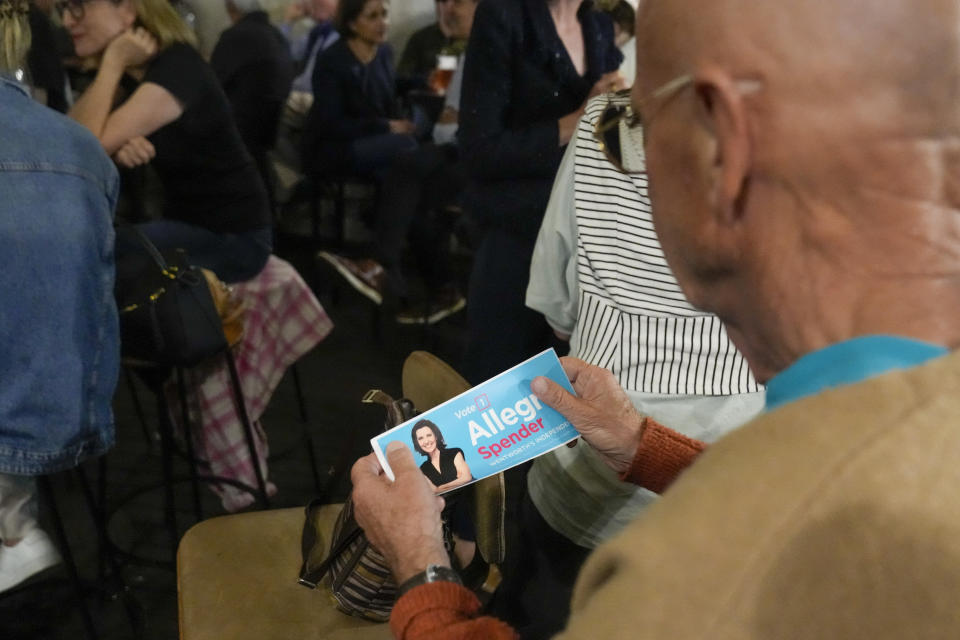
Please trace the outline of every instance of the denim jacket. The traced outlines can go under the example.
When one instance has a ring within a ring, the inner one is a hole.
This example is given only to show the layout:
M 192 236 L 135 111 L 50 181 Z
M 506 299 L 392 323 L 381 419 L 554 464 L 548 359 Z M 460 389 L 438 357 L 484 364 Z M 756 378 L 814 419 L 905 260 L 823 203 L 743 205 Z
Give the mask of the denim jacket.
M 102 453 L 114 444 L 114 429 L 111 403 L 119 368 L 118 319 L 113 293 L 114 273 L 114 236 L 112 220 L 118 189 L 118 173 L 94 136 L 80 125 L 32 100 L 21 85 L 0 76 L 0 314 L 0 473 L 38 475 L 73 467 L 86 457 Z

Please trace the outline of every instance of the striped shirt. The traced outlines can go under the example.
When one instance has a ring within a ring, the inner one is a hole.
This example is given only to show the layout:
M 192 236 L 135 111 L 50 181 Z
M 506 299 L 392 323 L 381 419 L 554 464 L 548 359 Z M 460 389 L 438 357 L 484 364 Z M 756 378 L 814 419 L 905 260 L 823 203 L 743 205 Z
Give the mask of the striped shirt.
M 607 102 L 607 97 L 589 102 L 586 116 L 580 120 L 574 160 L 573 195 L 576 215 L 546 216 L 531 271 L 527 305 L 544 313 L 555 329 L 571 334 L 571 351 L 584 360 L 612 371 L 626 390 L 657 394 L 724 395 L 761 391 L 745 361 L 729 339 L 719 319 L 690 305 L 666 262 L 653 226 L 646 174 L 626 175 L 614 170 L 593 138 L 593 126 Z M 575 304 L 565 306 L 566 313 L 555 313 L 557 268 L 537 265 L 552 250 L 543 246 L 545 242 L 559 242 L 558 236 L 564 234 L 575 239 L 576 271 L 568 272 L 565 290 L 578 297 Z
M 526 305 L 544 314 L 554 329 L 570 335 L 571 354 L 613 372 L 637 410 L 684 434 L 710 443 L 750 419 L 763 408 L 763 391 L 716 317 L 693 308 L 685 298 L 665 260 L 654 230 L 645 175 L 625 176 L 608 162 L 593 137 L 594 123 L 607 103 L 607 96 L 591 102 L 561 165 L 535 248 Z M 527 479 L 530 498 L 550 526 L 580 546 L 593 548 L 622 529 L 657 496 L 653 492 L 621 482 L 590 447 L 582 443 L 573 449 L 562 447 L 537 459 Z

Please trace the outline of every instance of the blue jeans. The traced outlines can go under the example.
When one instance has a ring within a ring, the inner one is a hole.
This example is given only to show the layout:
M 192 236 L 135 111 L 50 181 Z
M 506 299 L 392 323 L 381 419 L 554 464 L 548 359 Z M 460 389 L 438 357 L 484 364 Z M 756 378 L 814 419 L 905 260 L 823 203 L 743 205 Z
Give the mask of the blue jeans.
M 220 279 L 227 283 L 241 282 L 253 278 L 262 270 L 272 250 L 272 230 L 268 227 L 236 234 L 214 232 L 204 228 L 176 220 L 160 219 L 136 225 L 161 252 L 177 249 L 185 249 L 191 264 L 213 271 Z M 144 249 L 135 237 L 122 231 L 117 236 L 116 252 L 118 260 L 132 252 L 143 253 Z

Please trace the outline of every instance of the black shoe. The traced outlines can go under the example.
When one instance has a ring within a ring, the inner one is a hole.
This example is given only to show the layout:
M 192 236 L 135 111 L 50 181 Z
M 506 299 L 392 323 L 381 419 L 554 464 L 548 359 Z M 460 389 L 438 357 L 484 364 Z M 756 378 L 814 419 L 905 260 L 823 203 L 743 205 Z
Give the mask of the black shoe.
M 386 278 L 386 273 L 383 267 L 377 262 L 371 259 L 352 260 L 326 251 L 320 251 L 318 257 L 326 261 L 358 291 L 378 305 L 382 303 L 385 290 Z

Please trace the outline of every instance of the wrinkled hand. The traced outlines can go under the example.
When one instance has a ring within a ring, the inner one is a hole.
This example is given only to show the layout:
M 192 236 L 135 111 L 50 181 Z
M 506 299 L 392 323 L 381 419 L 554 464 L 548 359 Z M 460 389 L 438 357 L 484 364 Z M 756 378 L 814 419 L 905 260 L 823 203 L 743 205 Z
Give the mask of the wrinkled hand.
M 145 137 L 135 137 L 130 140 L 113 154 L 114 161 L 119 165 L 126 168 L 133 168 L 148 163 L 155 157 L 156 153 L 154 146 Z
M 614 92 L 624 89 L 626 85 L 624 78 L 620 75 L 619 71 L 613 71 L 605 74 L 597 81 L 591 89 L 588 95 L 588 100 L 598 95 Z
M 396 480 L 392 483 L 385 475 L 374 453 L 359 459 L 352 468 L 353 496 L 356 518 L 369 540 L 386 558 L 399 585 L 426 568 L 429 563 L 449 566 L 449 558 L 443 545 L 441 518 L 444 500 L 434 495 L 434 487 L 415 463 L 409 448 L 396 441 L 387 446 L 386 455 Z
M 116 65 L 120 68 L 125 69 L 141 65 L 153 58 L 157 51 L 158 47 L 156 39 L 145 29 L 140 27 L 127 30 L 116 37 L 109 43 L 104 53 L 104 62 Z
M 561 363 L 578 396 L 573 395 L 548 378 L 538 377 L 531 382 L 531 389 L 539 399 L 566 417 L 583 437 L 600 455 L 606 464 L 619 474 L 627 470 L 635 457 L 643 427 L 644 418 L 634 407 L 612 373 L 575 358 L 563 357 Z
M 400 134 L 413 134 L 415 130 L 415 124 L 409 120 L 404 119 L 402 120 L 389 120 L 389 129 L 391 133 Z

